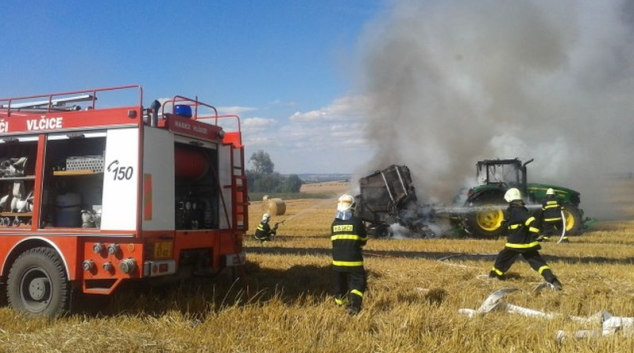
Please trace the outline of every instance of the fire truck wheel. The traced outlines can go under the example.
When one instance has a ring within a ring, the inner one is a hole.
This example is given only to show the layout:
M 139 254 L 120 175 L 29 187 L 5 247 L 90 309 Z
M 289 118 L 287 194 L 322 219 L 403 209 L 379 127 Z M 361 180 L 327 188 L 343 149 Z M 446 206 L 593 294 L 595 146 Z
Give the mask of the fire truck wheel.
M 53 249 L 44 247 L 38 247 L 26 251 L 19 256 L 13 264 L 8 275 L 7 286 L 7 293 L 9 305 L 16 310 L 25 312 L 34 315 L 42 315 L 52 317 L 59 316 L 69 308 L 70 284 L 66 276 L 63 262 Z

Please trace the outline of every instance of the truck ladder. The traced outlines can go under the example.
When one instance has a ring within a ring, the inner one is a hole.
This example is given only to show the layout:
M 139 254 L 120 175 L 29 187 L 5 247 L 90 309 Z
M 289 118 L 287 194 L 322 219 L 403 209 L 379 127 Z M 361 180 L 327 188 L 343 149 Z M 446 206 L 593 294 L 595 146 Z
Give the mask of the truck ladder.
M 93 95 L 87 94 L 72 97 L 44 100 L 28 102 L 20 103 L 16 103 L 10 104 L 5 108 L 12 110 L 20 110 L 27 109 L 25 110 L 48 109 L 58 108 L 67 110 L 70 109 L 74 109 L 71 107 L 66 107 L 66 103 L 71 103 L 87 101 L 91 100 L 96 99 Z
M 235 163 L 235 154 L 232 150 L 231 158 L 231 162 L 233 166 L 232 181 L 233 188 L 232 189 L 234 202 L 232 215 L 234 223 L 232 228 L 237 229 L 246 230 L 248 222 L 248 206 L 247 179 L 244 173 L 245 171 L 243 158 L 243 153 L 240 153 L 240 159 L 239 163 Z M 244 147 L 239 147 L 241 151 Z

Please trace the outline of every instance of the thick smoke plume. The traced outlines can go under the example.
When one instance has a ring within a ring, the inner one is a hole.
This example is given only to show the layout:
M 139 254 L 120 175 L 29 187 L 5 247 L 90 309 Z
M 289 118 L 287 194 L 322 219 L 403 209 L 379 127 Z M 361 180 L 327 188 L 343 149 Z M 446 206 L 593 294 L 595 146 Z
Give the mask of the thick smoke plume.
M 370 110 L 367 137 L 377 152 L 367 171 L 382 169 L 392 164 L 407 164 L 416 180 L 419 198 L 447 203 L 466 182 L 475 182 L 475 162 L 487 158 L 505 158 L 536 159 L 529 167 L 529 181 L 551 183 L 581 191 L 582 206 L 588 216 L 608 217 L 610 210 L 605 198 L 607 181 L 634 171 L 634 95 L 634 2 L 610 0 L 509 1 L 505 0 L 444 0 L 433 1 L 405 0 L 392 2 L 383 16 L 367 26 L 362 42 L 365 57 L 364 90 L 373 102 Z

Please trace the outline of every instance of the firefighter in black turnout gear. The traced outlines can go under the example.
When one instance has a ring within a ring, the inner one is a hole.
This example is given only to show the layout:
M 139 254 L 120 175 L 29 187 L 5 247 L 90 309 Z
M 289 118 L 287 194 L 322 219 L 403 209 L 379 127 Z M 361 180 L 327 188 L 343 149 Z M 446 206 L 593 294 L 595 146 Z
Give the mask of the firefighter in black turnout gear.
M 550 238 L 558 233 L 562 233 L 563 229 L 562 214 L 563 207 L 557 198 L 553 189 L 549 188 L 546 192 L 546 196 L 542 202 L 542 215 L 543 221 L 542 223 L 544 232 L 541 238 L 544 240 L 549 240 Z M 569 242 L 568 238 L 565 234 L 561 241 L 562 242 Z
M 332 255 L 333 259 L 335 304 L 345 307 L 352 316 L 360 312 L 364 294 L 367 285 L 366 274 L 363 264 L 362 248 L 368 240 L 365 227 L 361 220 L 353 215 L 355 201 L 353 196 L 345 194 L 338 199 L 337 214 L 331 226 L 331 239 L 333 247 Z
M 538 251 L 541 247 L 537 239 L 539 234 L 538 223 L 536 219 L 527 209 L 522 201 L 520 191 L 516 188 L 510 188 L 503 197 L 509 204 L 507 211 L 508 219 L 504 221 L 510 232 L 505 246 L 497 256 L 494 264 L 488 276 L 494 278 L 503 279 L 505 274 L 513 264 L 518 256 L 522 255 L 533 269 L 543 276 L 553 289 L 562 290 L 562 285 L 541 256 Z
M 269 223 L 270 219 L 270 215 L 268 213 L 264 213 L 261 221 L 258 226 L 254 235 L 255 239 L 259 240 L 262 242 L 268 241 L 275 237 L 277 228 L 277 224 L 272 230 Z

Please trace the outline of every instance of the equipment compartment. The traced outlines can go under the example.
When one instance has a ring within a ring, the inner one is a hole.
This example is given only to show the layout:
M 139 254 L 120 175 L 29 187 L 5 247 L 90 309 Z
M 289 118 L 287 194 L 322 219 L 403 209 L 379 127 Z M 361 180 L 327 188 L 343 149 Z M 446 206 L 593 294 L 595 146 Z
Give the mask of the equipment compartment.
M 92 137 L 84 137 L 52 136 L 47 142 L 46 154 L 44 166 L 44 177 L 42 201 L 41 227 L 73 227 L 95 228 L 99 225 L 94 220 L 100 216 L 98 212 L 102 203 L 103 187 L 103 155 L 106 143 L 105 133 Z M 78 156 L 79 152 L 85 156 Z
M 31 223 L 32 216 L 35 173 L 34 168 L 37 145 L 36 141 L 28 141 L 22 142 L 17 139 L 8 139 L 0 143 L 0 227 L 9 227 L 26 226 Z
M 219 195 L 217 183 L 214 177 L 218 162 L 217 151 L 213 149 L 176 143 L 175 148 L 175 187 L 175 221 L 176 229 L 182 230 L 193 229 L 214 229 L 218 227 L 218 215 Z

